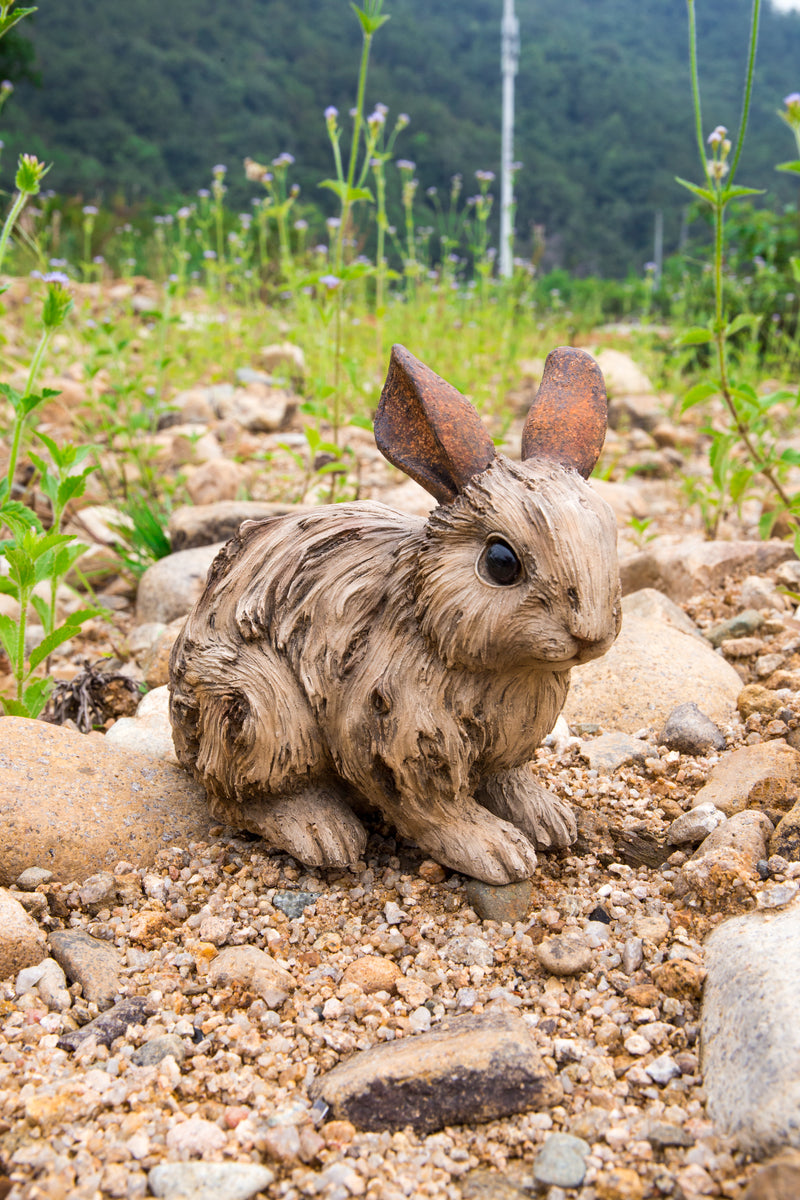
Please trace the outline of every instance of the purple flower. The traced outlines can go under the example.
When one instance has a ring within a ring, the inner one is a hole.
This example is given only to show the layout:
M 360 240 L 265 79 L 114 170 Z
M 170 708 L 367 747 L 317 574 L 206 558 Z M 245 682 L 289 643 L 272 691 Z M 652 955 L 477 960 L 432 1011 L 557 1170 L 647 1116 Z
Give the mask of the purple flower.
M 404 159 L 398 159 L 396 165 L 402 171 L 414 172 L 416 165 L 413 161 Z
M 727 135 L 727 128 L 721 125 L 718 125 L 707 138 L 707 143 L 710 145 L 715 146 L 721 143 Z
M 96 216 L 98 213 L 98 208 L 93 205 L 85 205 L 82 209 L 83 214 L 87 216 Z
M 308 226 L 308 222 L 303 219 L 299 219 L 294 222 L 294 229 L 298 231 L 303 231 L 307 230 Z
M 495 180 L 495 176 L 494 172 L 486 170 L 479 170 L 475 172 L 475 176 L 478 181 L 482 183 L 490 183 Z
M 211 249 L 207 249 L 203 251 L 203 258 L 207 260 L 214 260 L 217 256 L 215 251 Z
M 331 105 L 325 109 L 324 114 L 326 121 L 330 122 L 334 122 L 338 116 L 338 110 L 335 106 Z
M 787 107 L 800 106 L 800 92 L 795 92 L 788 95 L 784 98 L 784 103 Z
M 278 168 L 292 165 L 295 161 L 294 156 L 287 152 L 284 152 L 272 160 L 272 165 Z
M 47 283 L 58 283 L 64 285 L 71 283 L 69 278 L 63 271 L 52 271 L 45 274 L 42 278 Z
M 210 195 L 210 191 L 204 188 L 200 188 L 197 193 L 198 197 L 202 199 L 207 199 Z
M 319 282 L 321 284 L 329 291 L 333 291 L 341 286 L 341 279 L 335 275 L 329 274 L 324 276 L 320 277 Z
M 227 173 L 227 169 L 226 165 L 222 164 L 216 164 L 212 169 L 212 174 L 215 178 L 219 178 L 223 177 Z

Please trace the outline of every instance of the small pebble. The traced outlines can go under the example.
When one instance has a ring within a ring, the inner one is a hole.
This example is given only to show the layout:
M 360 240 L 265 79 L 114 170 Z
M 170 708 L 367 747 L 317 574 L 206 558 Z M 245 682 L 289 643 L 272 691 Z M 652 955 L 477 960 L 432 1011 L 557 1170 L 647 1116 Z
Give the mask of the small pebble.
M 132 1062 L 137 1066 L 152 1066 L 162 1061 L 167 1056 L 171 1055 L 179 1065 L 184 1061 L 186 1053 L 185 1047 L 181 1038 L 174 1035 L 164 1035 L 150 1039 L 135 1050 L 132 1056 Z
M 44 868 L 35 866 L 28 868 L 21 873 L 16 881 L 17 886 L 23 891 L 35 891 L 38 886 L 48 883 L 53 879 L 53 873 Z
M 543 940 L 535 949 L 536 956 L 546 971 L 557 976 L 571 976 L 580 974 L 590 969 L 593 961 L 591 949 L 579 935 L 557 935 Z
M 468 902 L 481 919 L 513 923 L 524 920 L 527 914 L 533 890 L 533 880 L 526 880 L 502 886 L 488 884 L 471 878 L 466 883 L 465 891 Z
M 147 1179 L 152 1194 L 162 1200 L 246 1200 L 268 1187 L 275 1179 L 274 1172 L 266 1167 L 252 1163 L 221 1162 L 162 1163 L 149 1171 Z
M 591 1148 L 589 1143 L 580 1138 L 564 1133 L 551 1133 L 534 1160 L 533 1169 L 533 1177 L 540 1186 L 554 1185 L 561 1188 L 576 1188 L 581 1186 L 585 1177 L 587 1168 L 586 1158 Z
M 275 892 L 272 899 L 273 906 L 281 911 L 292 920 L 300 917 L 306 908 L 316 903 L 319 898 L 318 894 L 305 891 L 291 891 L 286 890 Z
M 711 719 L 693 702 L 688 702 L 675 707 L 668 717 L 659 740 L 662 745 L 688 755 L 698 755 L 725 749 L 726 744 L 725 737 Z

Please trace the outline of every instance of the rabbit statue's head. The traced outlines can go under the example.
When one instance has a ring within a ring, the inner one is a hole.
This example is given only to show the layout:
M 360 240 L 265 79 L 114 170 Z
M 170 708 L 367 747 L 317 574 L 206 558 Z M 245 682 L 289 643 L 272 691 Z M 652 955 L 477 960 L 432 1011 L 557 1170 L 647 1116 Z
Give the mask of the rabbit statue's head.
M 601 372 L 588 353 L 563 347 L 548 355 L 543 380 L 523 429 L 521 463 L 499 456 L 474 407 L 459 393 L 401 347 L 395 345 L 375 424 L 376 443 L 383 454 L 441 501 L 430 517 L 419 552 L 415 601 L 417 619 L 424 634 L 447 664 L 474 669 L 563 671 L 607 652 L 619 632 L 621 614 L 615 519 L 612 510 L 585 481 L 599 456 L 606 430 L 606 396 Z

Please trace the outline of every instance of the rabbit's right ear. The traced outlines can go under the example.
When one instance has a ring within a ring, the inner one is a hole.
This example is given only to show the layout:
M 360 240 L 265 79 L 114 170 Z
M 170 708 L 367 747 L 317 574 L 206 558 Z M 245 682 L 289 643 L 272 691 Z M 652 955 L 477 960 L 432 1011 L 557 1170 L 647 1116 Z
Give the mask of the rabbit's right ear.
M 495 456 L 494 445 L 477 412 L 465 397 L 401 346 L 396 344 L 392 349 L 389 369 L 374 424 L 375 442 L 384 457 L 421 485 L 441 503 L 451 503 L 472 477 L 486 469 Z

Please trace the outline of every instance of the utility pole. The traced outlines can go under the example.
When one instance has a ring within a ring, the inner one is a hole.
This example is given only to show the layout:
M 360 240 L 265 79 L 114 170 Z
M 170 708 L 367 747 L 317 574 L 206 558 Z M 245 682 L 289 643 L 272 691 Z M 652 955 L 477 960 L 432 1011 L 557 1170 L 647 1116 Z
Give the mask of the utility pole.
M 519 51 L 519 23 L 514 11 L 514 0 L 503 0 L 501 65 L 503 86 L 502 109 L 501 166 L 500 260 L 500 275 L 507 278 L 513 274 L 513 233 L 512 220 L 514 203 L 513 194 L 513 175 L 514 79 L 518 69 Z

